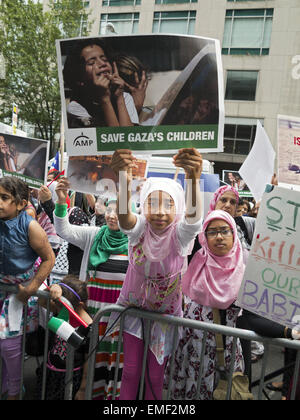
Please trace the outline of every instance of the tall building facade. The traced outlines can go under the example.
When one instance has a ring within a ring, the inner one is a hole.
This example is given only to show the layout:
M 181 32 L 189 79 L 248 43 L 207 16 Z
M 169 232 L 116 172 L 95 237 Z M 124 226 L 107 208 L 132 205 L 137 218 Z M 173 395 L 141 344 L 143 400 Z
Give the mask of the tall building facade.
M 221 45 L 224 77 L 225 111 L 224 153 L 212 153 L 204 155 L 205 158 L 215 162 L 215 172 L 221 173 L 222 169 L 238 170 L 251 149 L 255 136 L 257 119 L 261 121 L 276 151 L 277 148 L 277 114 L 300 117 L 300 0 L 141 0 L 91 0 L 82 2 L 90 10 L 91 28 L 91 36 L 96 36 L 114 31 L 118 34 L 135 34 L 168 33 L 203 36 L 219 39 Z

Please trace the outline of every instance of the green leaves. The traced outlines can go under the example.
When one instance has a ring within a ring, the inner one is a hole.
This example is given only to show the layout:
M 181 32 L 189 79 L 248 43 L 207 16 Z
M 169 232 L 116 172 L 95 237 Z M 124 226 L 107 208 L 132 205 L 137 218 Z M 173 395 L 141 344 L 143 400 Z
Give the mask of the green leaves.
M 56 39 L 79 37 L 81 19 L 88 19 L 87 9 L 83 7 L 82 0 L 50 0 L 47 7 L 33 0 L 2 0 L 0 11 L 0 55 L 4 57 L 5 71 L 5 78 L 0 79 L 0 100 L 3 105 L 0 108 L 0 121 L 11 123 L 11 112 L 13 102 L 19 106 L 19 118 L 24 121 L 37 127 L 36 136 L 52 141 L 55 134 L 60 131 L 61 104 L 60 100 L 57 65 L 56 48 L 55 43 Z M 87 35 L 87 30 L 80 35 Z

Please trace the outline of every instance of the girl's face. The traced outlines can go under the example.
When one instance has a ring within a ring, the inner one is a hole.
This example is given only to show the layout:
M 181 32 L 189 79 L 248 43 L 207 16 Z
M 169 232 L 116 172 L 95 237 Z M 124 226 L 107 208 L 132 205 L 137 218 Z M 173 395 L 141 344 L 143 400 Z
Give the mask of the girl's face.
M 93 82 L 95 76 L 100 77 L 98 76 L 105 75 L 107 78 L 112 72 L 112 68 L 103 50 L 100 46 L 96 45 L 92 45 L 86 47 L 82 50 L 81 55 L 85 61 L 85 75 L 87 80 Z
M 237 206 L 237 199 L 233 191 L 226 191 L 219 199 L 216 204 L 215 209 L 216 210 L 222 210 L 228 213 L 233 217 L 235 217 L 236 210 Z
M 163 191 L 155 191 L 148 195 L 145 205 L 145 215 L 147 220 L 150 224 L 154 230 L 161 231 L 163 230 L 174 221 L 176 214 L 176 210 L 174 201 L 171 196 L 167 193 Z
M 236 216 L 242 216 L 248 213 L 248 208 L 246 204 L 245 204 L 238 206 L 236 212 Z
M 0 219 L 7 220 L 8 220 L 12 219 L 18 215 L 20 211 L 24 208 L 26 204 L 26 200 L 22 200 L 21 204 L 16 204 L 14 197 L 7 191 L 2 187 L 0 185 Z
M 109 228 L 110 229 L 115 231 L 119 230 L 118 220 L 117 211 L 117 207 L 116 203 L 111 203 L 106 207 L 105 216 L 106 223 Z
M 223 256 L 229 253 L 233 246 L 234 239 L 232 230 L 229 224 L 223 220 L 217 219 L 210 222 L 205 232 L 209 249 L 214 254 L 218 256 Z

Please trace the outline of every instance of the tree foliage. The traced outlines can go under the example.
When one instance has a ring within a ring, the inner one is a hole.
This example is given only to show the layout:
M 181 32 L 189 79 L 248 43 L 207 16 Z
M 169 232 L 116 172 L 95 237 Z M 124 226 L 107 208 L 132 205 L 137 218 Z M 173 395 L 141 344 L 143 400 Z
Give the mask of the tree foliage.
M 60 132 L 61 104 L 58 77 L 56 49 L 56 40 L 87 35 L 87 28 L 83 32 L 81 22 L 88 19 L 82 0 L 49 0 L 47 6 L 35 0 L 0 0 L 0 52 L 4 58 L 5 68 L 5 78 L 0 79 L 0 121 L 11 121 L 12 109 L 12 104 L 16 103 L 19 108 L 19 118 L 36 127 L 36 136 L 48 140 L 52 143 L 55 133 Z

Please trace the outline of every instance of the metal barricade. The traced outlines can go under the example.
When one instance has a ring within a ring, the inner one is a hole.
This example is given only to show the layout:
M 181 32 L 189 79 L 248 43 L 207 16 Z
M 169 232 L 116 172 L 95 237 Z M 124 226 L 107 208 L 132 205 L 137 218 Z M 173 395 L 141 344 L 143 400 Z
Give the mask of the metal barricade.
M 294 379 L 291 394 L 291 399 L 295 399 L 295 395 L 300 367 L 300 342 L 284 339 L 271 339 L 260 336 L 251 331 L 177 317 L 169 315 L 163 315 L 156 312 L 147 311 L 136 308 L 126 308 L 115 304 L 106 306 L 104 310 L 100 310 L 95 314 L 89 335 L 90 341 L 88 359 L 85 400 L 91 400 L 94 377 L 96 355 L 99 339 L 99 323 L 103 315 L 109 312 L 115 312 L 119 313 L 120 319 L 119 339 L 117 349 L 117 356 L 114 381 L 113 398 L 115 400 L 122 339 L 122 335 L 125 315 L 129 315 L 145 320 L 144 351 L 140 387 L 138 396 L 139 400 L 143 399 L 147 352 L 150 338 L 151 321 L 163 322 L 174 326 L 173 344 L 173 348 L 176 349 L 179 327 L 184 327 L 199 330 L 203 330 L 203 335 L 202 344 L 206 341 L 208 332 L 216 333 L 220 333 L 224 335 L 233 337 L 233 349 L 232 354 L 235 354 L 235 350 L 238 338 L 253 341 L 262 342 L 265 347 L 260 378 L 257 382 L 259 388 L 257 399 L 261 401 L 264 390 L 264 382 L 272 376 L 266 375 L 266 371 L 269 354 L 269 350 L 271 345 L 283 348 L 291 348 L 297 350 L 297 355 L 294 370 Z M 68 344 L 67 352 L 64 399 L 68 400 L 72 399 L 74 353 L 74 349 Z M 42 368 L 42 382 L 41 399 L 44 400 L 46 396 L 46 381 L 49 333 L 48 327 L 46 329 Z M 22 355 L 21 381 L 19 398 L 23 399 L 24 364 L 25 362 L 25 348 L 26 330 L 23 335 Z M 202 345 L 202 350 L 199 359 L 200 364 L 199 375 L 197 383 L 197 395 L 196 400 L 199 399 L 201 379 L 203 374 L 205 345 Z M 46 325 L 50 317 L 49 291 L 38 291 L 35 296 L 47 299 L 46 320 Z M 226 399 L 230 399 L 231 381 L 234 368 L 234 357 L 232 357 L 229 374 L 229 385 Z M 16 286 L 0 284 L 0 290 L 16 294 L 18 290 Z M 175 349 L 170 357 L 170 383 L 174 367 Z M 1 388 L 2 380 L 1 357 L 0 358 L 0 400 L 1 398 Z M 27 306 L 24 307 L 24 325 L 26 325 L 27 313 Z M 169 385 L 166 395 L 166 399 L 169 400 L 171 391 Z
M 67 342 L 66 374 L 65 372 L 65 385 L 64 400 L 72 400 L 73 373 L 74 349 Z M 41 400 L 45 400 L 46 394 L 46 383 L 47 363 L 48 355 L 49 333 L 49 329 L 45 327 L 45 336 L 42 367 L 42 377 Z M 24 368 L 26 353 L 25 354 L 26 332 L 26 327 L 24 330 L 22 344 L 22 352 L 21 375 L 21 382 L 20 386 L 19 399 L 22 400 L 23 398 L 24 372 Z M 50 319 L 50 295 L 48 291 L 44 291 L 38 290 L 34 297 L 46 299 L 47 303 L 45 322 L 46 326 Z M 0 291 L 6 292 L 10 294 L 13 293 L 18 293 L 18 286 L 1 283 L 0 286 Z M 0 354 L 0 399 L 1 401 L 2 389 L 2 359 Z M 25 304 L 23 313 L 25 326 L 27 322 L 27 316 L 28 308 Z
M 291 400 L 295 399 L 295 396 L 300 366 L 300 341 L 296 341 L 285 339 L 272 339 L 260 336 L 252 331 L 235 328 L 209 323 L 202 322 L 143 310 L 136 308 L 127 308 L 117 305 L 109 305 L 95 314 L 91 328 L 87 378 L 85 400 L 92 400 L 92 393 L 96 353 L 98 338 L 98 326 L 102 316 L 108 312 L 118 312 L 120 315 L 120 324 L 118 350 L 115 372 L 115 378 L 113 399 L 115 399 L 117 377 L 118 373 L 124 317 L 128 315 L 144 319 L 146 323 L 144 343 L 144 350 L 142 370 L 139 393 L 139 399 L 142 400 L 143 394 L 147 354 L 150 337 L 150 325 L 151 321 L 156 321 L 170 324 L 174 326 L 173 344 L 173 348 L 176 349 L 179 326 L 199 330 L 203 330 L 202 349 L 201 355 L 199 355 L 200 369 L 197 385 L 197 395 L 196 400 L 199 399 L 201 379 L 203 374 L 205 346 L 203 344 L 206 340 L 208 332 L 219 333 L 228 336 L 233 337 L 233 349 L 232 353 L 234 356 L 238 338 L 253 341 L 262 342 L 266 348 L 263 356 L 261 373 L 258 385 L 259 387 L 257 399 L 261 400 L 263 395 L 265 379 L 270 347 L 271 345 L 282 348 L 286 347 L 297 350 L 297 355 L 295 364 L 293 385 L 291 393 Z M 171 355 L 170 366 L 169 384 L 166 399 L 170 400 L 170 383 L 174 368 L 175 349 Z M 231 391 L 232 377 L 234 369 L 234 357 L 232 357 L 230 365 L 227 398 L 230 399 Z

